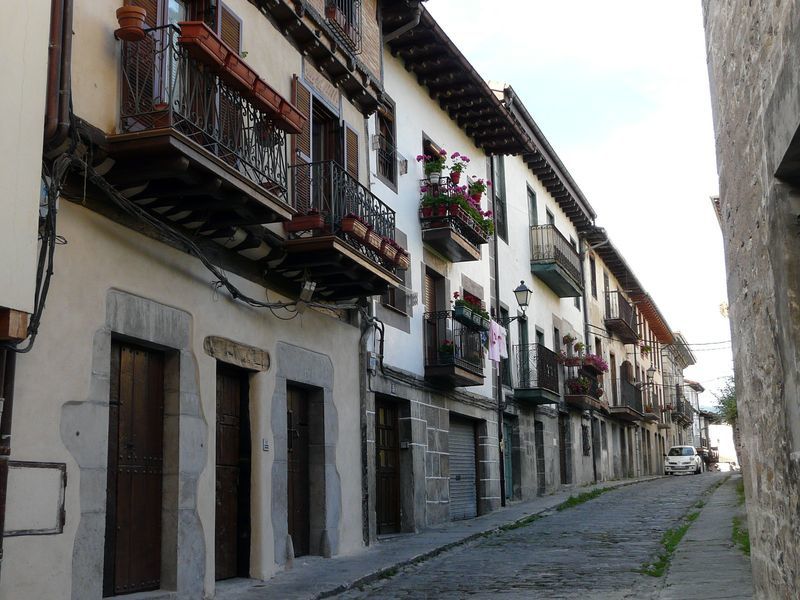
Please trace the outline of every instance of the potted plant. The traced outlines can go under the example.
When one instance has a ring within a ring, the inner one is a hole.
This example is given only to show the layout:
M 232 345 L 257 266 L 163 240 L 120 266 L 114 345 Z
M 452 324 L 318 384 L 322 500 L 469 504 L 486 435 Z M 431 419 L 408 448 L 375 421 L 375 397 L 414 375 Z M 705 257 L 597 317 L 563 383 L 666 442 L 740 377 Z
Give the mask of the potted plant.
M 324 229 L 324 216 L 316 209 L 311 209 L 304 214 L 294 216 L 291 221 L 285 223 L 284 226 L 287 232 L 311 231 Z
M 471 326 L 473 324 L 471 304 L 461 298 L 459 292 L 453 292 L 453 303 L 454 307 L 453 314 L 453 318 L 457 321 L 465 325 Z
M 193 58 L 217 71 L 222 69 L 229 53 L 232 52 L 222 40 L 202 21 L 183 21 L 178 24 L 180 28 L 180 35 L 177 42 L 185 48 Z
M 577 378 L 568 380 L 567 385 L 569 393 L 573 395 L 585 395 L 589 391 L 591 383 L 589 379 L 582 376 Z
M 373 229 L 372 227 L 368 226 L 366 235 L 364 239 L 365 243 L 372 249 L 379 253 L 383 240 L 382 236 Z
M 480 202 L 482 196 L 491 185 L 491 181 L 490 181 L 479 178 L 470 180 L 467 185 L 469 197 L 475 201 Z
M 352 213 L 349 213 L 342 218 L 341 225 L 341 230 L 352 235 L 357 238 L 363 240 L 367 234 L 368 227 L 360 218 L 360 217 Z
M 452 363 L 454 359 L 455 351 L 454 340 L 444 339 L 438 348 L 438 355 L 439 363 L 446 364 Z
M 598 374 L 607 372 L 609 369 L 608 363 L 599 355 L 588 353 L 583 358 L 583 367 Z
M 651 346 L 643 343 L 640 346 L 640 354 L 643 356 L 648 356 L 652 350 Z
M 136 42 L 140 41 L 145 37 L 144 26 L 146 18 L 146 9 L 142 7 L 130 5 L 127 3 L 116 10 L 116 16 L 118 21 L 119 27 L 115 32 L 115 36 L 119 39 L 129 42 Z
M 393 239 L 387 238 L 383 238 L 380 250 L 380 254 L 390 263 L 394 263 L 398 250 Z
M 428 155 L 418 155 L 416 158 L 417 162 L 421 162 L 423 165 L 424 172 L 429 182 L 434 183 L 439 183 L 441 179 L 441 173 L 445 165 L 447 154 L 446 150 L 442 149 L 436 154 Z
M 470 161 L 469 157 L 465 155 L 462 155 L 458 152 L 454 152 L 450 157 L 453 162 L 450 168 L 450 177 L 451 181 L 454 185 L 458 185 L 460 181 L 461 175 L 465 170 L 467 165 Z
M 395 264 L 397 269 L 402 270 L 406 270 L 410 268 L 410 255 L 408 251 L 398 245 L 397 247 L 398 251 L 395 260 Z

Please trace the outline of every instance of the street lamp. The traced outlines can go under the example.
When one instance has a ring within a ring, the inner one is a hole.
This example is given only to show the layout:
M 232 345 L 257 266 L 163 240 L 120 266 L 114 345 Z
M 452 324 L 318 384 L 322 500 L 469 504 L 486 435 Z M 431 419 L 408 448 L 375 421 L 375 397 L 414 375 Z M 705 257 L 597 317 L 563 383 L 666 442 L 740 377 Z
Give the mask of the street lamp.
M 525 285 L 524 281 L 520 281 L 520 285 L 513 290 L 517 302 L 522 311 L 522 315 L 511 317 L 504 319 L 500 319 L 498 314 L 498 321 L 501 325 L 506 326 L 512 322 L 520 318 L 525 318 L 525 311 L 529 304 L 532 291 Z

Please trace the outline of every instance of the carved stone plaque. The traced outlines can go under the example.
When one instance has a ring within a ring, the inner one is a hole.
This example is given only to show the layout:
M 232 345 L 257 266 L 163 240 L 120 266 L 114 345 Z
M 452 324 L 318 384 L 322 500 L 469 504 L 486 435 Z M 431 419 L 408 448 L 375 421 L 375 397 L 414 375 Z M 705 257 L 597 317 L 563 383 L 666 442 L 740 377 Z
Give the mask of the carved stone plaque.
M 215 336 L 209 336 L 204 339 L 204 349 L 207 354 L 221 361 L 246 369 L 256 371 L 267 371 L 270 366 L 270 358 L 268 352 L 259 348 L 238 343 L 223 337 Z

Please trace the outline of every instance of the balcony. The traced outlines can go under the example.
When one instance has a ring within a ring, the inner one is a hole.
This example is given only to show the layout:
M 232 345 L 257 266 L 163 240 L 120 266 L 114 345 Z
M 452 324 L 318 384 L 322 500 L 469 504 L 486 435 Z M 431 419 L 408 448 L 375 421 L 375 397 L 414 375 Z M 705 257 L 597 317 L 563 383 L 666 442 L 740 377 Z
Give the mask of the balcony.
M 574 408 L 581 410 L 599 410 L 603 412 L 608 412 L 608 406 L 606 402 L 600 399 L 604 396 L 604 391 L 601 386 L 596 375 L 582 367 L 568 366 L 567 369 L 565 403 Z
M 625 299 L 619 291 L 607 291 L 605 301 L 605 326 L 608 331 L 616 335 L 625 343 L 636 343 L 639 338 L 637 331 L 636 313 L 630 303 Z
M 432 383 L 444 387 L 461 387 L 483 385 L 484 354 L 481 333 L 454 320 L 452 311 L 440 311 L 424 314 L 425 378 Z
M 297 124 L 291 125 L 280 114 L 281 106 L 294 109 L 276 94 L 209 30 L 207 40 L 218 44 L 218 49 L 235 58 L 235 64 L 254 76 L 253 86 L 260 85 L 266 93 L 271 92 L 269 105 L 242 82 L 234 83 L 233 74 L 200 51 L 179 41 L 181 30 L 172 25 L 147 30 L 143 41 L 122 43 L 122 78 L 120 120 L 120 133 L 108 136 L 108 150 L 114 163 L 108 175 L 109 181 L 128 198 L 198 235 L 207 235 L 236 226 L 261 224 L 288 220 L 294 214 L 287 201 L 286 131 L 294 131 Z
M 395 213 L 334 161 L 294 165 L 290 167 L 292 187 L 292 206 L 298 213 L 285 227 L 288 237 L 285 247 L 285 256 L 271 267 L 288 278 L 298 281 L 310 280 L 316 283 L 315 296 L 330 300 L 334 300 L 382 294 L 391 286 L 399 286 L 402 281 L 398 272 L 409 267 L 409 254 L 395 242 Z
M 644 420 L 644 413 L 642 401 L 642 392 L 633 384 L 622 378 L 619 382 L 619 387 L 618 404 L 609 407 L 609 411 L 611 415 L 622 420 L 634 422 Z
M 536 405 L 560 402 L 558 363 L 557 354 L 543 346 L 538 344 L 518 345 L 514 347 L 513 355 L 516 366 L 514 388 L 514 398 Z
M 678 397 L 673 407 L 672 416 L 672 421 L 680 426 L 685 427 L 689 426 L 692 422 L 693 418 L 693 410 L 690 404 L 683 397 Z
M 442 184 L 423 182 L 422 189 L 426 190 L 419 213 L 423 242 L 441 254 L 451 262 L 477 261 L 481 259 L 480 245 L 488 243 L 489 233 L 464 207 L 463 203 L 459 203 L 455 188 L 448 182 Z
M 582 295 L 583 289 L 582 269 L 578 252 L 562 234 L 558 231 L 554 225 L 531 226 L 531 271 L 546 284 L 560 297 L 578 297 Z

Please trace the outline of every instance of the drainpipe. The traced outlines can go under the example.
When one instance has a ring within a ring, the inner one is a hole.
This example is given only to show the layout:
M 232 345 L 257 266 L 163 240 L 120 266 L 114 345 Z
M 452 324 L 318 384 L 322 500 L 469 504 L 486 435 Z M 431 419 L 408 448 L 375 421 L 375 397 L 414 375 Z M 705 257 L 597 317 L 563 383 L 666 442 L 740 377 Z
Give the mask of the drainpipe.
M 63 143 L 68 135 L 71 87 L 71 56 L 72 42 L 73 0 L 51 0 L 51 15 L 47 79 L 47 92 L 45 112 L 44 145 L 53 149 Z
M 421 17 L 423 8 L 421 2 L 417 1 L 414 11 L 410 20 L 396 29 L 388 33 L 383 35 L 383 42 L 386 43 L 391 42 L 414 28 L 419 24 Z
M 590 343 L 587 296 L 586 286 L 584 281 L 582 296 L 582 309 L 584 325 L 584 337 L 587 350 L 591 348 Z M 593 483 L 597 483 L 598 478 L 597 475 L 596 454 L 594 430 L 594 410 L 590 408 L 589 412 L 590 416 L 591 450 L 591 454 L 593 473 Z M 584 278 L 585 271 L 584 266 L 586 258 L 585 243 L 583 237 L 579 235 L 578 243 L 580 250 L 579 254 L 583 280 Z
M 4 529 L 6 506 L 6 497 L 8 473 L 8 464 L 11 447 L 11 424 L 13 401 L 14 380 L 16 360 L 16 351 L 3 349 L 0 352 L 0 572 L 2 571 L 3 553 L 3 537 L 1 533 Z
M 498 449 L 501 506 L 506 507 L 505 487 L 503 428 L 503 394 L 500 370 L 500 363 L 496 363 L 495 382 L 496 390 L 495 397 L 497 404 L 497 421 Z M 496 318 L 500 320 L 500 293 L 499 270 L 498 239 L 496 219 L 496 210 L 493 210 L 494 231 L 493 236 L 494 268 L 494 287 Z M 495 173 L 493 156 L 489 154 L 490 170 L 490 180 L 495 182 Z M 493 185 L 492 189 L 493 209 L 495 209 L 496 198 Z M 511 334 L 507 330 L 507 335 Z

